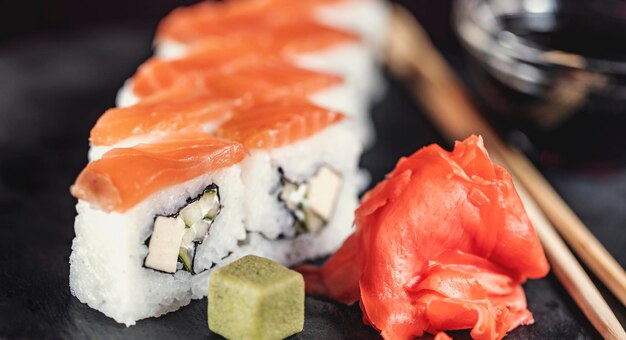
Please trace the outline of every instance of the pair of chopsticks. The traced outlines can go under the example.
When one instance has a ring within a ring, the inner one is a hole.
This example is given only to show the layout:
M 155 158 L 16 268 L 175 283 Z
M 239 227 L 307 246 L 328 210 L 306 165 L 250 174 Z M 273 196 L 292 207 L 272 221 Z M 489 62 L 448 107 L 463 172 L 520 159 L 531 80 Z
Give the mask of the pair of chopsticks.
M 445 136 L 452 140 L 461 140 L 472 134 L 481 134 L 493 159 L 507 168 L 513 177 L 523 203 L 543 245 L 553 272 L 599 333 L 606 339 L 626 339 L 626 333 L 612 311 L 578 261 L 561 238 L 559 233 L 582 260 L 618 298 L 626 306 L 626 274 L 623 269 L 586 227 L 535 167 L 523 154 L 505 144 L 478 112 L 461 84 L 412 15 L 397 4 L 394 9 L 390 27 L 387 63 L 394 75 L 408 83 L 417 99 L 423 104 L 430 118 Z

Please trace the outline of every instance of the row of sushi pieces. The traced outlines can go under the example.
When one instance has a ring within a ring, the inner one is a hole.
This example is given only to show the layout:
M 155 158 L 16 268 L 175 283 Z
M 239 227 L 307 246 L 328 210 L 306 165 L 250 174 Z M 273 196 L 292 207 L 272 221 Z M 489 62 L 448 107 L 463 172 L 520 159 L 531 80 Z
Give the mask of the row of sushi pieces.
M 247 254 L 262 256 L 290 265 L 334 252 L 352 232 L 353 211 L 356 207 L 361 175 L 358 165 L 361 152 L 373 140 L 367 106 L 382 92 L 377 60 L 383 46 L 389 11 L 386 3 L 378 0 L 232 0 L 224 2 L 206 2 L 175 10 L 161 22 L 155 40 L 155 56 L 146 61 L 118 93 L 117 107 L 104 112 L 91 131 L 89 161 L 70 190 L 78 200 L 74 239 L 70 259 L 70 289 L 78 299 L 128 327 L 140 319 L 162 315 L 206 295 L 210 272 Z

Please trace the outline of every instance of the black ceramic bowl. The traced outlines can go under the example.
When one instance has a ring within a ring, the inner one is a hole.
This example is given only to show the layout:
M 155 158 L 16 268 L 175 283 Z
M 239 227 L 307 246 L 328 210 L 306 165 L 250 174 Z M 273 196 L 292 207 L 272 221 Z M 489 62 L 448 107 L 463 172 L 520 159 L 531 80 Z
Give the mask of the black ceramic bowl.
M 587 0 L 459 0 L 455 2 L 453 18 L 454 26 L 467 53 L 472 75 L 480 95 L 497 122 L 504 126 L 524 133 L 536 151 L 559 162 L 626 164 L 626 2 L 618 0 L 591 1 Z

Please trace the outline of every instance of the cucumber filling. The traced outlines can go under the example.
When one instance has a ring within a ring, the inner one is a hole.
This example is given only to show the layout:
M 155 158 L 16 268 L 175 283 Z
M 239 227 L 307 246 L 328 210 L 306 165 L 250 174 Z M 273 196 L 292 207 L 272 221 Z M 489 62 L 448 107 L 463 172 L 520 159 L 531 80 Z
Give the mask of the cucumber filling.
M 145 267 L 173 274 L 177 270 L 182 269 L 194 274 L 193 261 L 197 245 L 201 243 L 208 234 L 211 225 L 221 209 L 218 188 L 215 184 L 211 184 L 197 197 L 191 200 L 173 216 L 156 216 L 154 229 L 148 245 L 148 254 L 144 263 Z
M 337 202 L 338 196 L 342 181 L 341 175 L 337 172 L 324 164 L 311 178 L 303 182 L 299 183 L 290 180 L 283 176 L 282 181 L 283 187 L 281 192 L 279 198 L 294 217 L 294 227 L 301 232 L 316 232 L 322 229 L 328 222 L 332 216 L 334 208 Z

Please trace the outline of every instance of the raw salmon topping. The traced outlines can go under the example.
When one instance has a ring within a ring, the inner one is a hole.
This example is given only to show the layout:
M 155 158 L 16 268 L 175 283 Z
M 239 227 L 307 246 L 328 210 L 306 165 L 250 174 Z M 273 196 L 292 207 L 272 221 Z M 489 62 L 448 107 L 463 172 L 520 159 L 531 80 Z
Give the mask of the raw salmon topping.
M 220 137 L 235 140 L 250 148 L 265 149 L 280 147 L 308 137 L 332 124 L 336 123 L 344 118 L 343 114 L 322 108 L 303 100 L 294 98 L 287 98 L 259 105 L 247 110 L 242 111 L 220 126 L 216 133 Z
M 343 0 L 248 0 L 244 1 L 230 1 L 219 3 L 206 1 L 190 7 L 182 7 L 175 10 L 162 21 L 157 32 L 157 41 L 170 40 L 185 43 L 189 43 L 207 36 L 216 35 L 242 34 L 248 32 L 258 32 L 299 22 L 312 21 L 315 8 L 324 5 L 337 3 Z
M 130 107 L 108 109 L 99 119 L 91 131 L 90 141 L 93 146 L 110 146 L 132 137 L 162 137 L 170 134 L 188 132 L 210 131 L 210 126 L 215 126 L 232 115 L 235 109 L 249 106 L 251 101 L 240 95 L 211 92 L 191 88 L 193 89 L 178 89 L 169 93 L 163 93 L 157 98 L 152 98 Z
M 214 170 L 228 167 L 241 161 L 247 153 L 239 143 L 218 139 L 202 134 L 187 134 L 175 136 L 157 143 L 139 145 L 131 148 L 124 148 L 114 149 L 108 152 L 100 159 L 92 162 L 81 172 L 71 190 L 72 194 L 79 199 L 85 200 L 105 211 L 112 211 L 123 212 L 160 190 L 192 179 Z
M 518 325 L 533 323 L 532 315 L 526 308 L 526 299 L 520 284 L 528 278 L 540 278 L 547 274 L 549 267 L 542 248 L 513 185 L 510 175 L 501 167 L 491 162 L 480 138 L 474 136 L 457 143 L 453 152 L 447 152 L 436 145 L 425 147 L 409 157 L 401 159 L 387 178 L 365 195 L 355 215 L 357 230 L 322 268 L 304 266 L 299 269 L 305 276 L 308 292 L 349 303 L 359 300 L 366 320 L 379 330 L 385 339 L 410 339 L 428 332 L 434 334 L 447 330 L 470 329 L 474 339 L 499 339 Z
M 270 27 L 254 31 L 244 32 L 231 31 L 225 34 L 215 35 L 207 35 L 200 38 L 188 45 L 189 52 L 188 57 L 200 57 L 212 62 L 231 63 L 246 58 L 250 59 L 254 56 L 269 58 L 288 58 L 303 53 L 316 52 L 344 43 L 354 42 L 360 40 L 356 35 L 320 24 L 311 20 L 305 20 L 278 27 Z
M 141 66 L 133 78 L 133 93 L 141 98 L 145 98 L 157 94 L 162 91 L 167 91 L 178 88 L 192 88 L 203 89 L 221 93 L 227 91 L 258 96 L 268 95 L 273 96 L 286 94 L 297 96 L 305 96 L 342 82 L 341 77 L 334 75 L 306 70 L 281 62 L 265 62 L 238 69 L 228 70 L 224 69 L 218 70 L 214 67 L 206 64 L 201 59 L 189 58 L 174 60 L 165 60 L 157 58 L 153 58 Z

